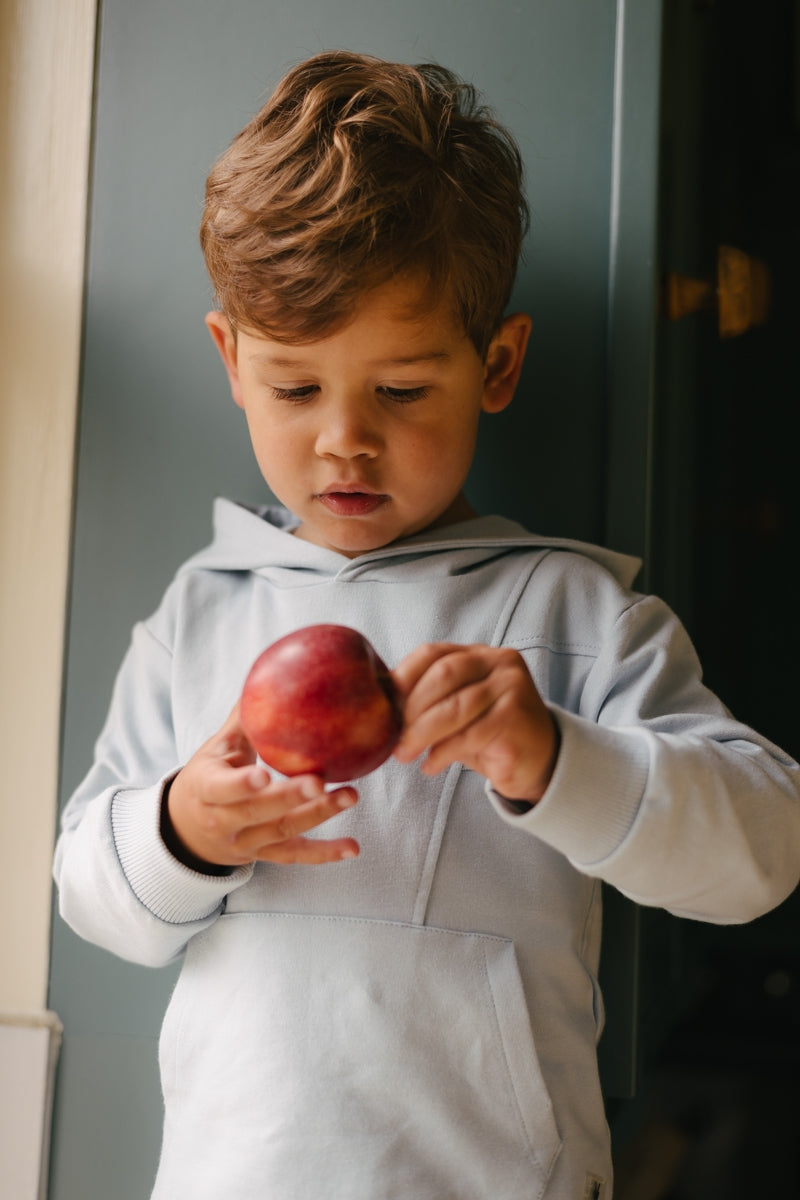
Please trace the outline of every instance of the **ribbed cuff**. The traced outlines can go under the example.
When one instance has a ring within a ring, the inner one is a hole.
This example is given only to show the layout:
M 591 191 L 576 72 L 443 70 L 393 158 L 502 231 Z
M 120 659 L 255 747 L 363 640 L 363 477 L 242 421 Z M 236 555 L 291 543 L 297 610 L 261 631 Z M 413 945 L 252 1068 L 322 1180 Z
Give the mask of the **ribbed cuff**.
M 649 770 L 649 757 L 646 739 L 634 728 L 605 728 L 553 706 L 551 710 L 559 727 L 561 742 L 555 771 L 545 794 L 529 811 L 521 813 L 487 784 L 487 791 L 495 809 L 507 822 L 534 835 L 560 851 L 574 864 L 588 868 L 603 861 L 619 847 L 629 833 L 643 797 Z
M 236 868 L 229 874 L 222 876 L 201 874 L 178 861 L 166 847 L 159 833 L 162 793 L 169 780 L 163 780 L 148 789 L 118 791 L 112 801 L 111 820 L 115 846 L 123 870 L 131 888 L 142 904 L 159 919 L 174 924 L 183 924 L 205 919 L 218 910 L 228 894 L 248 881 L 254 870 L 252 863 Z

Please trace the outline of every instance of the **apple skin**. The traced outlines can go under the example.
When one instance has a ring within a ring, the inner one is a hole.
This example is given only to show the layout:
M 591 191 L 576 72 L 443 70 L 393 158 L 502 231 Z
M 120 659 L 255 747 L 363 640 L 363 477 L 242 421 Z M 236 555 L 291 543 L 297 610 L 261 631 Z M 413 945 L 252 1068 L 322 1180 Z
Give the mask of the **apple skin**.
M 332 623 L 304 627 L 272 643 L 255 661 L 245 681 L 240 702 L 240 723 L 255 750 L 267 765 L 287 776 L 314 773 L 331 783 L 355 779 L 374 770 L 389 757 L 400 736 L 402 725 L 402 704 L 388 669 L 367 639 L 354 629 Z

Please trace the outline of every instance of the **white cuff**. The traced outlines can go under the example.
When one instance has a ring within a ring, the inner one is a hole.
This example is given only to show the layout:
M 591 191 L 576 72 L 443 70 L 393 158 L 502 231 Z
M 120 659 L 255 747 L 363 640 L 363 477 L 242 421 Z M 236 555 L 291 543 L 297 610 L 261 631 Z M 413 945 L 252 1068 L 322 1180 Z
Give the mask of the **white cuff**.
M 162 793 L 167 780 L 163 780 L 154 786 L 139 790 L 121 790 L 112 799 L 111 819 L 114 842 L 123 871 L 133 892 L 144 906 L 158 918 L 168 923 L 183 924 L 206 919 L 220 908 L 226 896 L 249 880 L 254 870 L 253 863 L 236 868 L 229 874 L 218 876 L 201 874 L 179 862 L 166 847 L 160 835 L 160 816 Z

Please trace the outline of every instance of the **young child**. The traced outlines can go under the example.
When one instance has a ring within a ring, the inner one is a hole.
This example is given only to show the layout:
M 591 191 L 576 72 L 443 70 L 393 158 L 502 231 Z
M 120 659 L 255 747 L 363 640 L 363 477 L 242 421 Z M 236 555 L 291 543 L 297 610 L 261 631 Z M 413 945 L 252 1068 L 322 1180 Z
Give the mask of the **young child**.
M 482 413 L 498 413 L 513 399 L 530 320 L 506 312 L 526 221 L 518 149 L 469 88 L 439 66 L 413 68 L 344 52 L 323 54 L 292 70 L 210 173 L 201 239 L 220 307 L 206 318 L 265 479 L 283 506 L 255 510 L 217 501 L 213 544 L 181 567 L 156 614 L 135 628 L 91 771 L 66 808 L 55 866 L 63 916 L 80 935 L 132 961 L 157 966 L 184 957 L 160 1042 L 166 1125 L 154 1200 L 531 1200 L 611 1197 L 610 1147 L 595 1057 L 603 1012 L 598 987 L 601 879 L 642 903 L 718 923 L 748 920 L 778 904 L 797 884 L 800 850 L 798 766 L 740 723 L 703 686 L 694 652 L 677 620 L 659 600 L 630 591 L 637 563 L 597 547 L 535 536 L 506 518 L 476 516 L 463 492 Z M 320 621 L 358 627 L 391 666 L 405 702 L 405 732 L 392 760 L 354 787 L 272 775 L 260 765 L 239 724 L 237 700 L 252 660 L 281 634 Z

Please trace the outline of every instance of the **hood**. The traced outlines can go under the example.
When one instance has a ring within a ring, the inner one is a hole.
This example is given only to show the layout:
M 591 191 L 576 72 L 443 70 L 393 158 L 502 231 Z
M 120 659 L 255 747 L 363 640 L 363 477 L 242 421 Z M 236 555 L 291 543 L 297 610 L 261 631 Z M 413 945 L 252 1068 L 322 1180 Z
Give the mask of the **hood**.
M 622 586 L 630 588 L 641 566 L 640 559 L 576 540 L 542 536 L 528 532 L 521 524 L 500 516 L 478 517 L 438 529 L 430 530 L 352 559 L 291 535 L 299 520 L 282 506 L 251 507 L 220 498 L 215 501 L 212 543 L 184 563 L 179 573 L 196 570 L 247 571 L 262 575 L 277 586 L 294 587 L 318 583 L 325 579 L 369 578 L 372 574 L 386 581 L 393 568 L 407 568 L 408 563 L 443 556 L 437 567 L 449 574 L 461 574 L 496 557 L 521 549 L 538 550 L 558 549 L 580 554 L 602 565 Z

